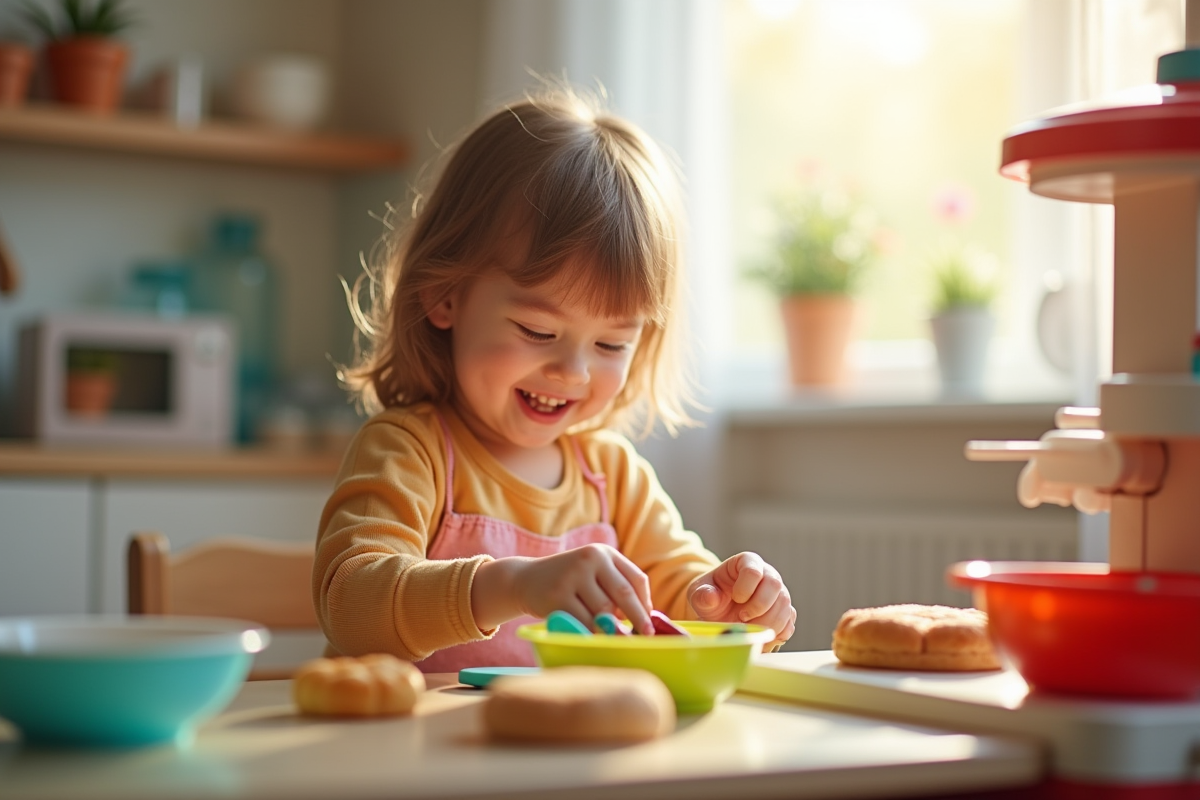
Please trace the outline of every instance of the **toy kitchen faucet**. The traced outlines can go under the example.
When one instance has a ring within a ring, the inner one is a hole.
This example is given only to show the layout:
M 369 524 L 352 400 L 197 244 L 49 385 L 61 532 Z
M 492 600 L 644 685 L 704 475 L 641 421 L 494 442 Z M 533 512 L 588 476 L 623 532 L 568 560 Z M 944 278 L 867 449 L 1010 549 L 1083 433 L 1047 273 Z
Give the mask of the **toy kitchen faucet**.
M 966 453 L 969 460 L 1027 460 L 1018 485 L 1019 500 L 1029 508 L 1044 502 L 1075 506 L 1084 512 L 1110 511 L 1109 563 L 1112 570 L 1200 572 L 1200 383 L 1192 374 L 1193 342 L 1197 327 L 1197 267 L 1200 254 L 1200 0 L 1187 0 L 1187 49 L 1162 55 L 1158 62 L 1157 85 L 1130 103 L 1097 105 L 1039 118 L 1014 130 L 1003 143 L 1001 174 L 1028 183 L 1033 192 L 1051 198 L 1115 205 L 1112 378 L 1100 386 L 1099 409 L 1061 408 L 1056 417 L 1057 428 L 1035 442 L 968 442 Z

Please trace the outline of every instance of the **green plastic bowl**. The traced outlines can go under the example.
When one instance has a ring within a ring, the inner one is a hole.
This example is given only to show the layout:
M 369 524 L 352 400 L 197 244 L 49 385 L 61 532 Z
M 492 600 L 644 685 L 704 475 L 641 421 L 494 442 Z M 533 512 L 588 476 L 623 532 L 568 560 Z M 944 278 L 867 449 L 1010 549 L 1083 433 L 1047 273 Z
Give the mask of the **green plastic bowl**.
M 184 746 L 191 741 L 196 725 L 224 709 L 246 679 L 254 653 L 263 649 L 269 640 L 269 632 L 255 624 L 236 620 L 181 617 L 51 616 L 22 618 L 0 618 L 0 715 L 17 726 L 26 742 L 39 745 L 134 746 L 173 742 Z
M 544 668 L 572 665 L 608 666 L 644 669 L 658 676 L 669 688 L 680 714 L 705 713 L 735 692 L 751 662 L 754 651 L 774 638 L 774 632 L 761 626 L 747 624 L 745 633 L 721 634 L 730 624 L 715 622 L 677 621 L 677 625 L 689 632 L 689 637 L 664 635 L 636 636 L 582 635 L 547 631 L 544 621 L 519 627 L 516 635 L 531 642 L 538 662 Z

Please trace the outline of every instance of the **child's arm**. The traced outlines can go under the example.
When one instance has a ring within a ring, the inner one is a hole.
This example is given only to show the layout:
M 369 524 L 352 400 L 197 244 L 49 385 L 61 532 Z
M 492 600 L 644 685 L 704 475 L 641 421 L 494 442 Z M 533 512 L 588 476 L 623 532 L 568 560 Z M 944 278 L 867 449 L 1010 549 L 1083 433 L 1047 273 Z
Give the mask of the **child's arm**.
M 435 418 L 391 410 L 366 423 L 348 452 L 332 494 L 322 514 L 313 573 L 313 597 L 318 619 L 332 646 L 346 656 L 385 651 L 409 660 L 419 660 L 442 648 L 487 638 L 492 632 L 475 624 L 469 599 L 473 575 L 490 556 L 442 561 L 426 559 L 427 545 L 442 514 L 446 471 L 443 446 Z
M 653 630 L 649 615 L 651 609 L 650 586 L 647 576 L 629 559 L 614 548 L 600 544 L 591 544 L 543 558 L 503 558 L 481 564 L 475 575 L 472 587 L 472 607 L 476 622 L 482 627 L 494 627 L 524 614 L 544 618 L 555 610 L 563 610 L 584 621 L 589 621 L 602 612 L 622 611 L 637 631 L 648 636 Z

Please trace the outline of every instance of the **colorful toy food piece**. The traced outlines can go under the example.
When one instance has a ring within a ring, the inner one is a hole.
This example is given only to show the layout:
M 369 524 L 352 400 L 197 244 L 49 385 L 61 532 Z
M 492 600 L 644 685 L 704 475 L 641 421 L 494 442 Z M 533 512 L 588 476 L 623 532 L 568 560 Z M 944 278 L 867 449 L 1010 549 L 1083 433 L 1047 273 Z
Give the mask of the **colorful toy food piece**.
M 612 614 L 607 612 L 597 615 L 594 619 L 594 623 L 599 630 L 608 635 L 623 636 L 631 635 L 631 629 Z
M 423 674 L 412 664 L 388 654 L 371 654 L 358 657 L 319 658 L 307 662 L 296 672 L 293 682 L 293 700 L 303 713 L 322 716 L 359 717 L 390 716 L 410 713 L 426 686 Z
M 510 666 L 497 666 L 495 667 L 473 667 L 461 669 L 458 673 L 458 679 L 460 683 L 477 688 L 485 688 L 496 678 L 506 676 L 521 676 L 537 674 L 540 670 L 536 667 Z
M 584 635 L 592 635 L 591 630 L 567 611 L 556 610 L 551 612 L 547 618 L 546 627 L 547 631 L 557 633 L 564 633 Z
M 738 634 L 747 633 L 749 629 L 744 623 L 731 623 L 728 627 L 721 631 L 719 635 Z
M 675 624 L 664 614 L 657 610 L 652 610 L 650 614 L 655 633 L 659 635 L 673 635 L 690 636 L 687 632 Z

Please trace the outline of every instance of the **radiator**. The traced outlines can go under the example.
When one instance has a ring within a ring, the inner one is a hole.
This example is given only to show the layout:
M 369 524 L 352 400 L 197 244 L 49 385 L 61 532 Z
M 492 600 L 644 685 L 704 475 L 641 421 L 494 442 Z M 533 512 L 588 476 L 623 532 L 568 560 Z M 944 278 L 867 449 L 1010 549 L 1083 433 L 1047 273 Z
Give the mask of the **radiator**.
M 899 511 L 810 510 L 791 507 L 752 505 L 737 509 L 733 521 L 733 533 L 739 549 L 756 551 L 779 570 L 790 590 L 798 613 L 797 630 L 785 650 L 829 649 L 832 631 L 843 612 L 850 608 L 912 602 L 961 606 L 971 606 L 970 593 L 947 585 L 944 571 L 953 562 L 977 559 L 1000 560 L 1077 561 L 1078 533 L 1074 515 L 1040 516 L 1036 511 L 988 514 Z

